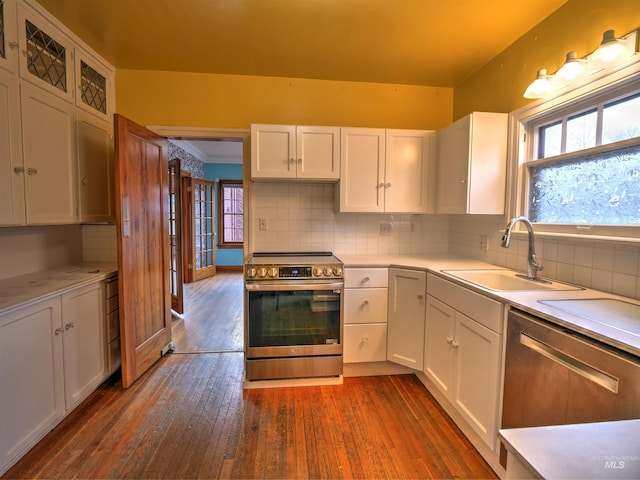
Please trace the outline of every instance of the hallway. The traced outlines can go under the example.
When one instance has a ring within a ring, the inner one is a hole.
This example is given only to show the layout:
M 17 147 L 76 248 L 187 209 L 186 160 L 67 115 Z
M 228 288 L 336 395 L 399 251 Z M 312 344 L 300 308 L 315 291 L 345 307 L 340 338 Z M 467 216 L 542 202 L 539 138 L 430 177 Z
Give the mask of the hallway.
M 185 313 L 179 317 L 173 316 L 172 327 L 172 335 L 176 353 L 202 353 L 243 352 L 243 275 L 241 271 L 219 271 L 216 275 L 199 281 L 184 285 L 184 295 Z

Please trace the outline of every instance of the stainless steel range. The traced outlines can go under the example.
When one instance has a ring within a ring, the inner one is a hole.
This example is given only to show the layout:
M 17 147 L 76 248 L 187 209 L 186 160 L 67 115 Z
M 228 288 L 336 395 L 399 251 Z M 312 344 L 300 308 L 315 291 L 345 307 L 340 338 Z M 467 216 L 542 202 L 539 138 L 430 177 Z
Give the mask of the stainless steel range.
M 298 252 L 294 253 L 255 253 L 245 264 L 245 358 L 247 380 L 255 380 L 339 376 L 343 370 L 342 354 L 343 350 L 343 264 L 329 252 Z

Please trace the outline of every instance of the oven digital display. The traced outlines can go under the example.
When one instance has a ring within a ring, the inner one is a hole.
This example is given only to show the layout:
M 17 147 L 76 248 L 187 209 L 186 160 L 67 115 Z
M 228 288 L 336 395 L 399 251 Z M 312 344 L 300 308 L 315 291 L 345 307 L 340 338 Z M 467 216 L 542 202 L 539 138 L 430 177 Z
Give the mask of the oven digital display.
M 308 277 L 312 277 L 312 268 L 308 266 L 294 266 L 290 267 L 279 267 L 279 278 L 289 278 Z

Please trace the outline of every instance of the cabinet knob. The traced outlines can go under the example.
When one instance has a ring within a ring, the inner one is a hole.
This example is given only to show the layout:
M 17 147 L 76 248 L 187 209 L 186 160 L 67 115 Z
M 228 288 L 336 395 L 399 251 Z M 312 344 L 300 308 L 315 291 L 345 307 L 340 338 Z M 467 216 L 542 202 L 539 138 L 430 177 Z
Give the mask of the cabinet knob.
M 363 307 L 369 304 L 369 301 L 368 300 L 364 300 L 362 303 L 362 305 Z
M 55 329 L 54 334 L 57 336 L 63 333 L 63 329 L 60 327 Z
M 24 56 L 29 57 L 27 58 L 31 58 L 33 57 L 33 53 L 30 51 L 26 49 L 25 48 L 22 52 Z
M 14 50 L 19 48 L 19 46 L 18 42 L 13 41 L 9 41 L 8 44 L 9 48 L 13 49 Z
M 71 322 L 65 325 L 65 330 L 68 330 L 75 327 L 75 323 Z
M 14 167 L 14 172 L 17 174 L 22 173 L 26 172 L 25 171 L 24 167 Z
M 361 341 L 361 343 L 368 343 L 368 337 L 363 337 Z
M 30 175 L 34 175 L 38 173 L 37 169 L 29 167 L 28 169 L 27 167 L 27 174 Z
M 421 294 L 417 296 L 418 300 L 422 301 L 424 299 L 424 295 Z
M 380 183 L 376 186 L 379 188 L 383 188 L 385 184 L 384 183 Z
M 302 164 L 302 158 L 299 158 L 297 161 L 298 164 Z
M 465 184 L 466 182 L 466 180 L 465 179 L 461 179 L 460 182 L 461 184 Z
M 389 188 L 391 187 L 391 183 L 386 183 L 385 186 L 385 188 Z
M 290 158 L 289 161 L 290 164 L 295 164 L 296 160 L 294 158 Z
M 458 348 L 459 345 L 458 342 L 454 341 L 452 341 L 451 344 L 453 348 Z
M 87 178 L 82 178 L 81 183 L 84 186 L 88 185 L 89 181 Z
M 362 281 L 362 283 L 366 283 L 370 281 L 370 277 L 366 276 L 368 277 L 364 277 Z
M 446 337 L 446 341 L 448 344 L 452 344 L 453 342 L 453 338 L 451 337 Z

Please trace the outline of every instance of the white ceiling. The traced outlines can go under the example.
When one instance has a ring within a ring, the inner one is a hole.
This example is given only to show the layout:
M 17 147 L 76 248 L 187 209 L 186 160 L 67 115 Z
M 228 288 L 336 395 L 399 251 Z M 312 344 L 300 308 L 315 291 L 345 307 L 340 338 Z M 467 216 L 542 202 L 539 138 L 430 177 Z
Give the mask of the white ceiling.
M 205 163 L 217 163 L 242 164 L 242 147 L 243 145 L 241 141 L 198 139 L 199 140 L 181 139 L 171 139 L 171 142 L 194 156 L 199 160 Z

